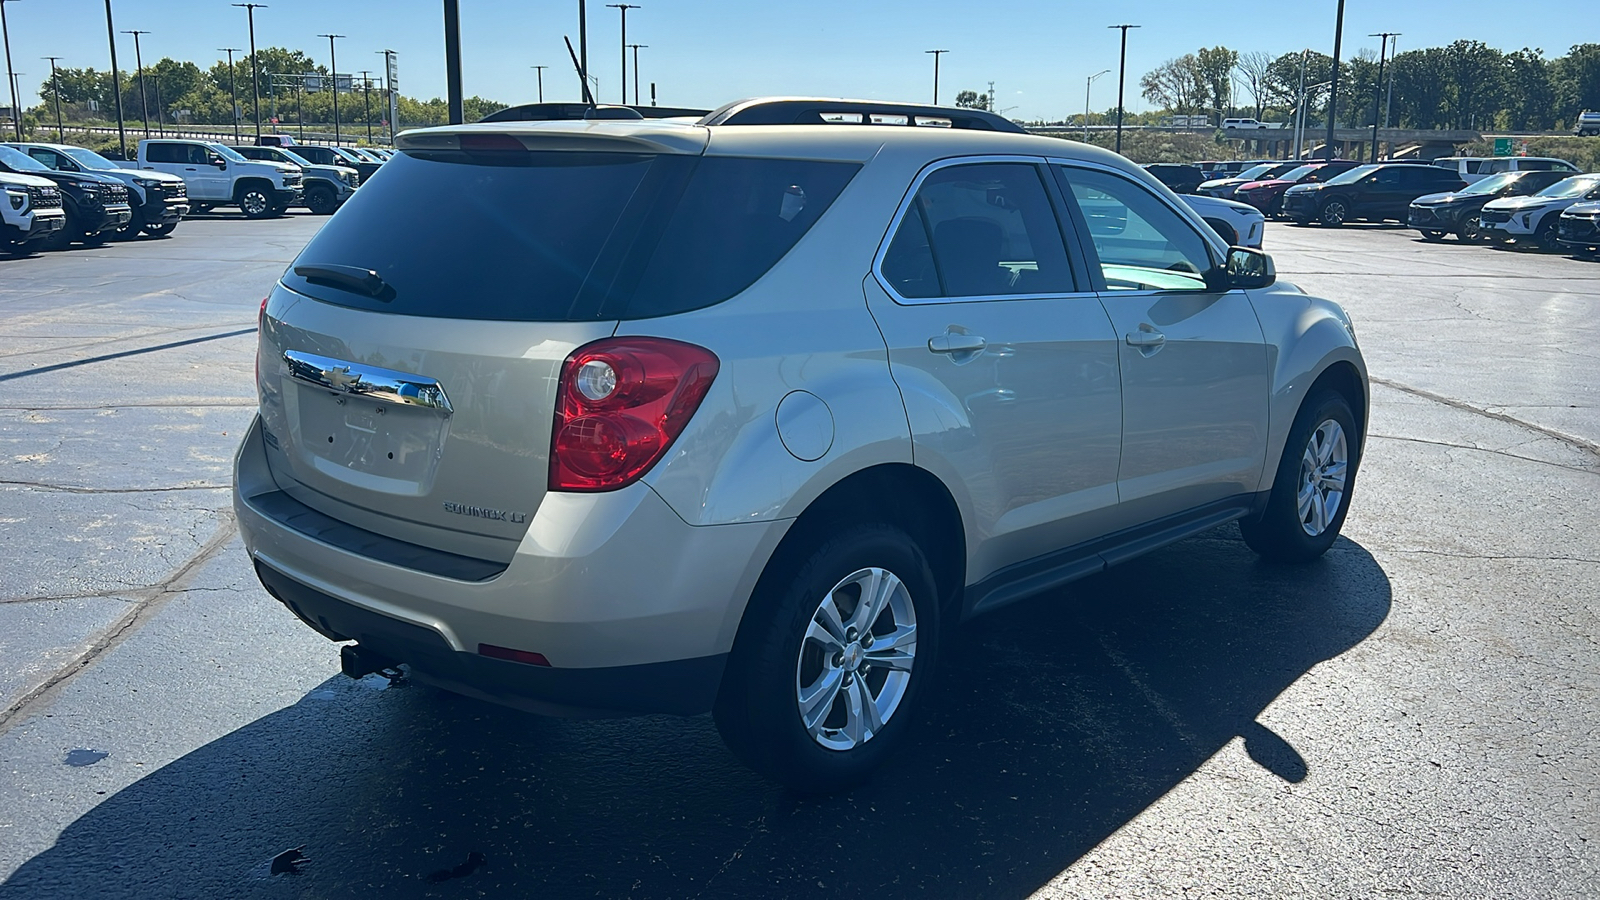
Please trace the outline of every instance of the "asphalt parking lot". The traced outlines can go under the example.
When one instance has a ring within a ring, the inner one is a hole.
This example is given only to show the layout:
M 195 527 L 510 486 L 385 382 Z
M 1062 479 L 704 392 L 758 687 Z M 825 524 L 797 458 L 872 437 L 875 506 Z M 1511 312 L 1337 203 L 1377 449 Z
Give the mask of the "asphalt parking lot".
M 0 897 L 63 897 L 1352 897 L 1397 896 L 1590 898 L 1600 894 L 1600 383 L 1600 265 L 1556 256 L 1421 242 L 1403 228 L 1269 226 L 1266 240 L 1283 277 L 1348 305 L 1374 377 L 1371 436 L 1345 535 L 1326 559 L 1303 569 L 1261 565 L 1230 528 L 1196 538 L 973 623 L 955 648 L 913 745 L 876 781 L 844 797 L 800 800 L 755 778 L 726 753 L 709 719 L 547 720 L 372 676 L 356 683 L 339 675 L 336 650 L 265 595 L 252 575 L 229 512 L 230 455 L 253 409 L 253 327 L 261 296 L 321 221 L 306 215 L 254 223 L 226 215 L 186 222 L 170 238 L 0 263 Z

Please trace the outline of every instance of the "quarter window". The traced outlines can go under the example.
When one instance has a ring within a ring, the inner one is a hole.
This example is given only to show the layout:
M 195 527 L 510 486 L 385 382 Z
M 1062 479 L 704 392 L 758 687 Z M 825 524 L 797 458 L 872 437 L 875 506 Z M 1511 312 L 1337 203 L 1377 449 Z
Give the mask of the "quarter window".
M 903 298 L 919 299 L 1027 295 L 1069 293 L 1075 289 L 1061 230 L 1038 167 L 1028 163 L 980 163 L 939 168 L 924 179 L 904 216 L 881 264 L 882 275 Z
M 188 157 L 185 145 L 168 143 L 157 143 L 153 142 L 146 145 L 146 161 L 154 163 L 188 163 Z
M 1101 171 L 1063 167 L 1061 171 L 1085 219 L 1109 290 L 1208 290 L 1203 274 L 1214 265 L 1206 242 L 1188 222 L 1149 191 L 1125 178 Z

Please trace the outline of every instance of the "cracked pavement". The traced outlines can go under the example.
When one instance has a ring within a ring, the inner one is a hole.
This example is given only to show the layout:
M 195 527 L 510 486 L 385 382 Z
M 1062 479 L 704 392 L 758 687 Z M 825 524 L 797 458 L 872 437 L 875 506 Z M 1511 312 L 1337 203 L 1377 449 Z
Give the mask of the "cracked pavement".
M 1374 377 L 1371 434 L 1345 535 L 1326 559 L 1302 569 L 1262 565 L 1226 527 L 973 622 L 949 651 L 916 738 L 877 780 L 846 796 L 801 800 L 758 780 L 728 757 L 708 719 L 544 720 L 407 684 L 339 676 L 336 648 L 299 623 L 257 585 L 228 510 L 229 457 L 253 409 L 252 338 L 238 335 L 88 363 L 83 361 L 241 329 L 317 218 L 248 222 L 219 215 L 184 223 L 170 239 L 0 263 L 0 380 L 0 431 L 0 898 L 617 896 L 1350 897 L 1589 898 L 1600 894 L 1600 511 L 1600 383 L 1591 352 L 1600 334 L 1600 266 L 1559 257 L 1421 242 L 1405 229 L 1268 227 L 1267 244 L 1284 278 L 1347 304 Z

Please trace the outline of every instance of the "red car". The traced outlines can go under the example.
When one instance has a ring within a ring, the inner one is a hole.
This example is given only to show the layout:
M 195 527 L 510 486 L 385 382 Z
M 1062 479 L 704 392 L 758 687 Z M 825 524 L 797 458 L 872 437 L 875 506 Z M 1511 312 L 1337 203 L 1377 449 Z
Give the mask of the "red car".
M 1234 200 L 1252 205 L 1268 217 L 1281 216 L 1283 195 L 1291 187 L 1298 184 L 1322 182 L 1355 167 L 1360 164 L 1351 160 L 1335 160 L 1326 162 L 1309 163 L 1294 169 L 1275 179 L 1251 182 L 1242 185 L 1237 189 Z

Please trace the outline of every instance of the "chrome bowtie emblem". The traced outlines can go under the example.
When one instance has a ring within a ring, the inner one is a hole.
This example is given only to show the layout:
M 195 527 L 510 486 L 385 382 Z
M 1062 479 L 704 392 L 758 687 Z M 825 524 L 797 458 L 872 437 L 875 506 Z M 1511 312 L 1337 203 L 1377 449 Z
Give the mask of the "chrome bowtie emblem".
M 359 374 L 352 374 L 350 366 L 341 366 L 321 371 L 322 378 L 331 387 L 348 392 L 361 383 L 363 377 Z

